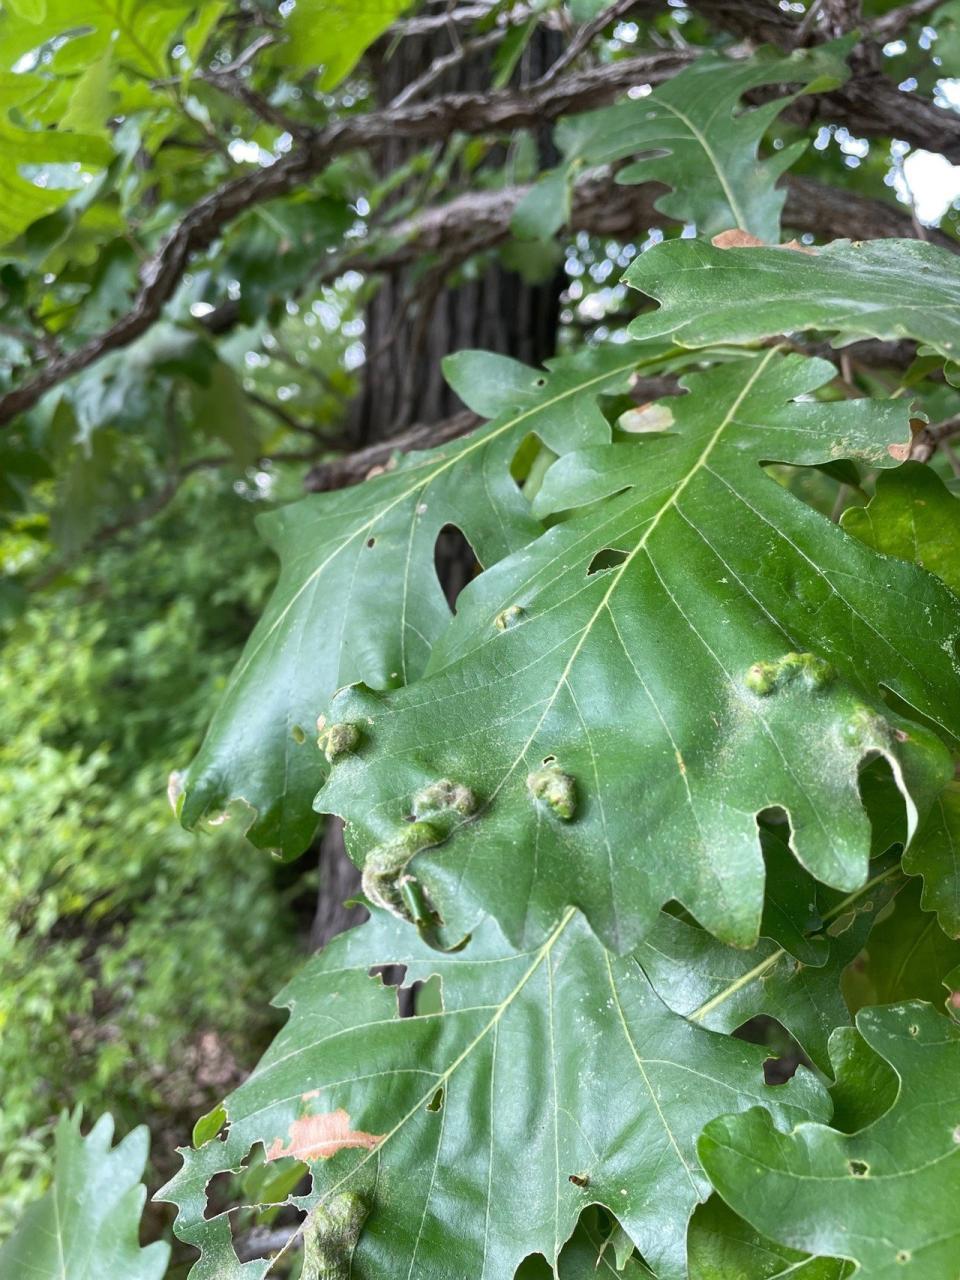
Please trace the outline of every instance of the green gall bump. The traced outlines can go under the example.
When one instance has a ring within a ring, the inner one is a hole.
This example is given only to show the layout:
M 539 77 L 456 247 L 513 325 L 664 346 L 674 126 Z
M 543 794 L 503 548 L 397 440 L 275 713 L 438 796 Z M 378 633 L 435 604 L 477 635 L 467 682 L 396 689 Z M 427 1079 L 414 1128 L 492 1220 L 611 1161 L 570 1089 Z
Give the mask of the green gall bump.
M 555 815 L 565 821 L 572 820 L 576 811 L 576 790 L 573 778 L 554 767 L 538 769 L 527 776 L 527 788 L 533 797 L 551 809 Z
M 744 678 L 744 682 L 750 691 L 761 697 L 766 696 L 773 692 L 777 684 L 777 668 L 775 664 L 768 662 L 756 662 L 748 670 Z
M 810 653 L 801 655 L 801 674 L 804 681 L 810 688 L 821 689 L 826 687 L 835 680 L 837 673 L 830 663 Z
M 356 724 L 345 722 L 331 725 L 318 737 L 318 744 L 324 752 L 327 761 L 332 763 L 341 756 L 354 752 L 360 743 L 361 737 L 361 731 Z
M 501 631 L 505 631 L 517 623 L 522 616 L 524 611 L 520 605 L 511 605 L 500 612 L 496 617 L 494 621 L 495 627 Z
M 363 891 L 372 903 L 411 923 L 420 923 L 419 917 L 429 913 L 424 899 L 422 908 L 417 902 L 411 889 L 404 890 L 404 882 L 411 882 L 414 878 L 403 875 L 407 865 L 418 852 L 442 842 L 446 835 L 437 825 L 428 822 L 418 821 L 411 824 L 391 840 L 371 850 L 364 863 L 361 882 Z M 411 904 L 416 904 L 416 914 L 411 908 Z
M 808 689 L 817 690 L 827 687 L 836 677 L 836 672 L 830 663 L 811 653 L 789 652 L 775 662 L 760 661 L 753 664 L 745 674 L 744 683 L 749 690 L 759 696 L 767 696 L 798 678 Z
M 417 817 L 427 813 L 453 812 L 466 817 L 472 815 L 478 809 L 478 800 L 475 793 L 468 787 L 447 779 L 442 779 L 425 787 L 414 796 L 413 811 Z
M 352 1270 L 352 1261 L 368 1211 L 362 1199 L 354 1193 L 342 1193 L 317 1205 L 302 1227 L 303 1259 L 301 1275 L 319 1280 L 348 1280 Z
M 888 744 L 892 736 L 888 723 L 865 703 L 854 710 L 843 729 L 843 735 L 849 743 L 863 743 L 867 745 Z

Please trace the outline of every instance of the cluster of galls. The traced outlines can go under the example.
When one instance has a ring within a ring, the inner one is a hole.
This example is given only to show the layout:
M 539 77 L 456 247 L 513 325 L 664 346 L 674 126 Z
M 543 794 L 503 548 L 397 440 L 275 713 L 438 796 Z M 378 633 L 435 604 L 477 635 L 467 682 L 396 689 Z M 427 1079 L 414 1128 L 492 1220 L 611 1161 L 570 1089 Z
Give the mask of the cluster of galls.
M 436 926 L 437 919 L 419 882 L 405 871 L 413 856 L 446 840 L 458 820 L 467 820 L 478 812 L 480 802 L 475 792 L 464 784 L 445 778 L 429 784 L 414 795 L 408 822 L 395 835 L 369 852 L 362 869 L 362 889 L 371 902 L 422 928 Z M 574 779 L 558 768 L 546 765 L 528 774 L 526 783 L 529 794 L 562 821 L 571 821 L 575 815 L 577 800 Z M 330 763 L 357 750 L 362 740 L 362 730 L 354 723 L 344 722 L 322 727 L 317 743 Z
M 765 697 L 783 688 L 793 682 L 799 682 L 809 689 L 818 690 L 828 686 L 836 677 L 836 672 L 830 663 L 810 653 L 790 652 L 774 662 L 764 661 L 756 662 L 746 672 L 744 682 L 749 690 L 758 696 Z

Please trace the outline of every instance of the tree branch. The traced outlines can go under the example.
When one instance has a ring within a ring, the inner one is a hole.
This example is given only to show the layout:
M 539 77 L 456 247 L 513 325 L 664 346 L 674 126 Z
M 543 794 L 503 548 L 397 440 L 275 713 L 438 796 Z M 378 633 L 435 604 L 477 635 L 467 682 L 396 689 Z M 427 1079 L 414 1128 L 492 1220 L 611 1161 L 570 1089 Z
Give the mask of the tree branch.
M 46 392 L 100 360 L 105 354 L 129 345 L 153 324 L 178 285 L 192 255 L 209 247 L 235 217 L 253 206 L 287 194 L 314 178 L 334 157 L 352 150 L 368 150 L 399 137 L 424 141 L 444 139 L 455 133 L 476 134 L 542 126 L 547 121 L 609 103 L 632 85 L 661 83 L 692 62 L 693 52 L 675 50 L 624 59 L 524 89 L 442 95 L 432 100 L 340 119 L 319 130 L 301 133 L 298 146 L 271 166 L 248 173 L 208 194 L 189 210 L 141 269 L 141 288 L 131 309 L 109 329 L 71 352 L 58 356 L 22 385 L 0 397 L 0 426 L 35 405 Z M 880 74 L 855 77 L 845 88 L 823 96 L 823 106 L 808 109 L 838 116 L 857 132 L 893 134 L 960 160 L 960 118 L 902 93 Z M 696 0 L 696 6 L 721 17 L 739 11 L 745 15 L 767 14 L 781 31 L 785 16 L 756 0 L 734 6 L 731 0 Z
M 430 207 L 391 227 L 388 241 L 372 241 L 318 277 L 326 283 L 347 268 L 374 273 L 394 271 L 429 253 L 467 247 L 471 253 L 495 246 L 509 237 L 512 214 L 531 187 L 521 185 L 490 191 L 470 192 L 439 206 Z M 784 184 L 788 193 L 783 216 L 786 226 L 827 239 L 916 238 L 911 213 L 892 204 L 826 186 L 811 179 L 788 175 Z M 677 224 L 655 208 L 655 200 L 666 189 L 659 184 L 617 185 L 610 171 L 600 171 L 577 183 L 572 194 L 570 228 L 627 241 L 654 227 L 669 227 Z M 930 230 L 931 242 L 960 253 L 960 243 L 942 232 Z
M 786 115 L 806 121 L 824 119 L 840 122 L 856 133 L 868 136 L 897 137 L 926 150 L 939 152 L 955 163 L 960 163 L 960 116 L 900 89 L 880 69 L 879 51 L 870 41 L 857 47 L 851 56 L 852 75 L 843 86 L 827 94 L 806 96 L 793 106 Z M 808 37 L 794 17 L 767 0 L 690 0 L 691 7 L 713 24 L 753 44 L 767 41 L 792 51 Z M 926 10 L 910 4 L 885 16 L 886 26 L 871 25 L 866 30 L 886 42 Z
M 960 433 L 960 413 L 938 424 L 929 424 L 916 433 L 911 444 L 910 455 L 911 460 L 922 462 L 928 462 L 939 446 Z
M 384 469 L 396 452 L 405 453 L 417 449 L 434 447 L 464 435 L 478 425 L 481 419 L 471 411 L 465 410 L 439 423 L 427 425 L 418 423 L 401 434 L 358 451 L 315 466 L 305 476 L 304 487 L 311 492 L 324 492 L 349 486 L 365 479 L 373 472 Z
M 690 62 L 689 54 L 672 51 L 629 59 L 573 75 L 544 88 L 451 94 L 408 106 L 345 117 L 301 137 L 301 144 L 268 168 L 258 169 L 222 186 L 201 199 L 180 221 L 141 270 L 141 288 L 130 311 L 101 335 L 47 364 L 35 377 L 0 397 L 0 426 L 35 405 L 48 390 L 97 362 L 107 353 L 130 344 L 153 324 L 179 283 L 192 255 L 209 247 L 232 220 L 247 209 L 295 190 L 320 172 L 333 158 L 350 150 L 367 150 L 400 137 L 424 141 L 443 139 L 457 132 L 472 134 L 539 126 L 562 115 L 607 103 L 634 84 L 663 82 Z
M 863 28 L 868 35 L 882 44 L 897 38 L 908 28 L 911 23 L 925 16 L 941 6 L 942 0 L 914 0 L 914 2 L 895 8 L 865 24 Z

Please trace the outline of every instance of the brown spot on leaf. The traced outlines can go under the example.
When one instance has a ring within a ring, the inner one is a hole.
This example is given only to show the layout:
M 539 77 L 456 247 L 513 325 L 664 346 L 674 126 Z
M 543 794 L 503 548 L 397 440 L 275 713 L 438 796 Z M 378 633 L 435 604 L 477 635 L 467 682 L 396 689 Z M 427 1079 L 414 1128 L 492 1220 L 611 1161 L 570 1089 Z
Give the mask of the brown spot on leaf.
M 712 244 L 721 249 L 759 247 L 766 247 L 761 239 L 738 228 L 725 230 L 712 237 Z
M 910 457 L 911 447 L 910 443 L 900 443 L 896 444 L 891 444 L 887 446 L 887 453 L 898 461 L 905 461 Z
M 765 247 L 784 249 L 816 256 L 816 250 L 802 244 L 795 239 L 778 245 L 766 245 L 764 241 L 749 233 L 738 228 L 723 231 L 712 238 L 712 244 L 721 249 Z
M 270 1161 L 289 1156 L 306 1162 L 330 1158 L 341 1150 L 351 1148 L 374 1149 L 385 1135 L 376 1135 L 350 1129 L 350 1115 L 341 1108 L 329 1113 L 306 1116 L 296 1120 L 291 1124 L 289 1132 L 290 1143 L 285 1147 L 281 1138 L 276 1139 L 267 1152 L 265 1160 Z

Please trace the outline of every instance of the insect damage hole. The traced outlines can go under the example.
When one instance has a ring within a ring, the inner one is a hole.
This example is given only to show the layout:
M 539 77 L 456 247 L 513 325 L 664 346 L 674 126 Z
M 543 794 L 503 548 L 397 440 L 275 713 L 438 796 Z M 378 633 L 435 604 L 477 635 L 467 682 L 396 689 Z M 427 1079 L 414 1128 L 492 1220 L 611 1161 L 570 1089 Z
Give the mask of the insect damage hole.
M 461 592 L 472 580 L 481 569 L 475 552 L 464 533 L 455 525 L 447 524 L 438 533 L 434 549 L 434 562 L 437 578 L 449 606 L 455 611 L 458 598 Z
M 437 1113 L 441 1111 L 444 1101 L 444 1089 L 441 1085 L 426 1106 L 426 1110 L 431 1113 Z
M 628 557 L 628 553 L 622 550 L 608 547 L 603 549 L 594 555 L 587 570 L 587 576 L 615 568 L 623 564 Z
M 204 1220 L 210 1221 L 218 1216 L 231 1207 L 231 1201 L 235 1200 L 236 1178 L 233 1172 L 226 1170 L 214 1174 L 206 1184 L 206 1198 L 203 1214 Z
M 866 1177 L 869 1173 L 869 1165 L 865 1162 L 860 1160 L 852 1159 L 848 1161 L 848 1165 L 851 1175 L 858 1177 Z

